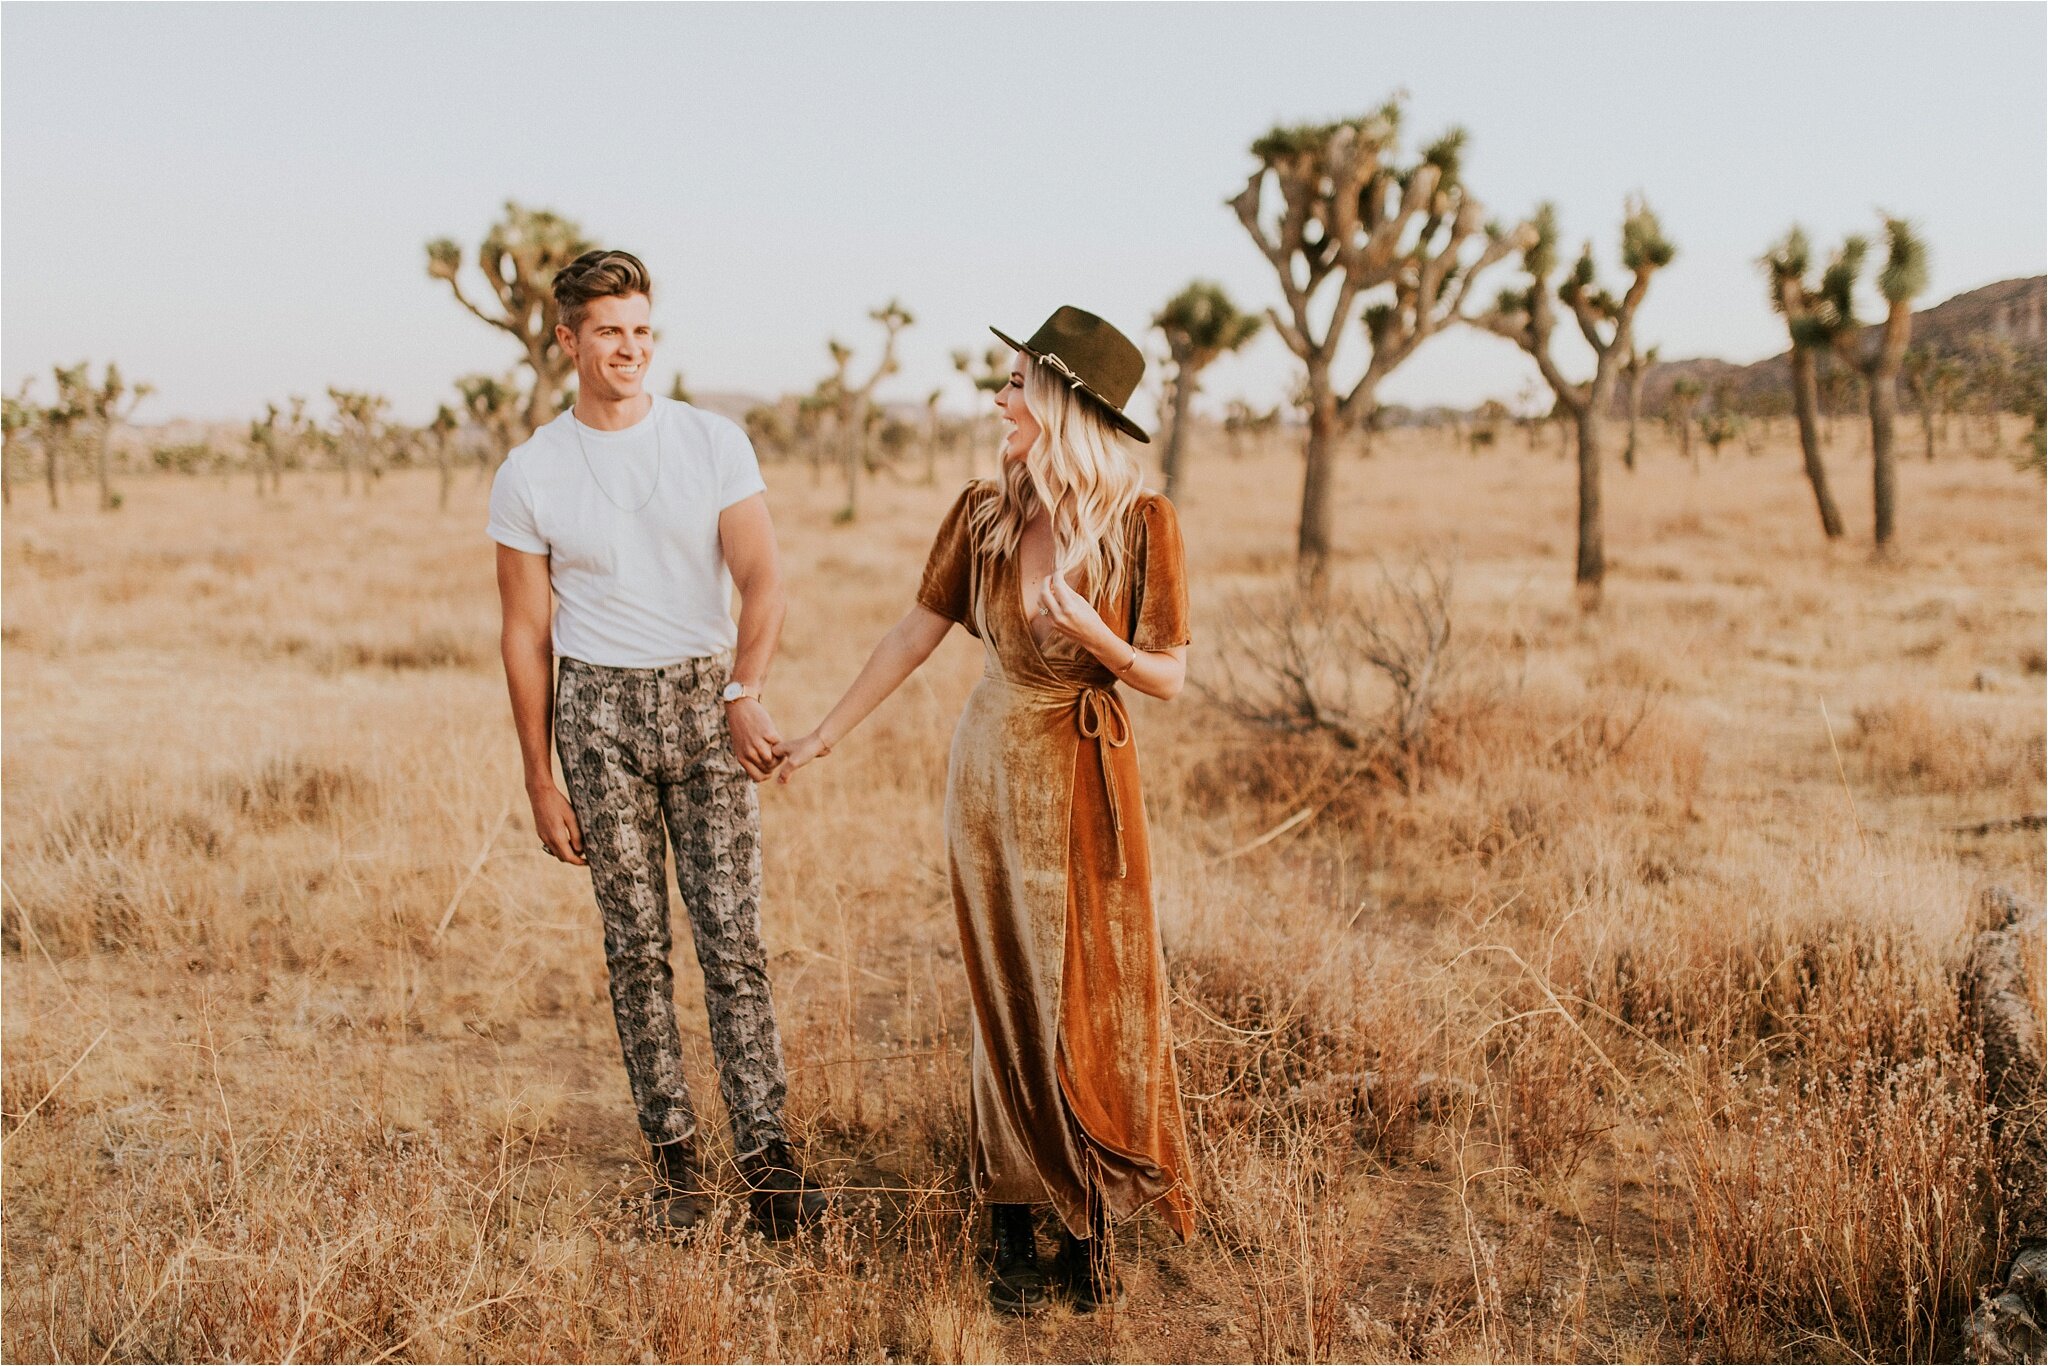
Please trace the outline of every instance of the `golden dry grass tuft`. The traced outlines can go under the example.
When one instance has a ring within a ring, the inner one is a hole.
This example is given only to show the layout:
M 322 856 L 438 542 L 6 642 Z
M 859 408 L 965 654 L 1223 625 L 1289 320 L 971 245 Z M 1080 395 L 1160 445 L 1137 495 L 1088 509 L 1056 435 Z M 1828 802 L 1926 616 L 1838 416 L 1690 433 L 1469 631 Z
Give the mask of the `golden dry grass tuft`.
M 438 514 L 432 474 L 396 474 L 356 499 L 303 475 L 274 503 L 206 478 L 136 480 L 117 515 L 19 506 L 5 520 L 5 879 L 0 891 L 0 1165 L 9 1358 L 688 1360 L 1950 1358 L 1961 1313 L 2009 1249 L 1978 1056 L 1955 991 L 1976 890 L 1992 880 L 2041 897 L 2043 788 L 2043 517 L 2038 485 L 1997 460 L 1902 466 L 1903 547 L 1887 561 L 1818 540 L 1786 431 L 1763 450 L 1688 467 L 1654 442 L 1639 473 L 1609 472 L 1611 577 L 1602 614 L 1579 615 L 1569 593 L 1571 467 L 1512 438 L 1477 457 L 1407 431 L 1342 464 L 1340 590 L 1371 598 L 1386 566 L 1455 562 L 1458 668 L 1395 758 L 1245 724 L 1201 697 L 1135 704 L 1203 1227 L 1185 1248 L 1147 1219 L 1117 1232 L 1133 1298 L 1121 1314 L 1003 1321 L 985 1310 L 964 1173 L 966 1015 L 939 827 L 948 734 L 981 659 L 958 638 L 831 759 L 765 796 L 766 930 L 791 1076 L 790 1120 L 842 1207 L 816 1238 L 764 1244 L 726 1198 L 718 1226 L 684 1247 L 647 1242 L 635 1211 L 647 1177 L 617 1055 L 588 880 L 533 847 L 503 698 L 480 485 Z M 904 606 L 949 488 L 876 482 L 852 527 L 799 470 L 769 471 L 793 604 L 772 704 L 786 729 L 809 725 Z M 1181 506 L 1196 593 L 1195 681 L 1216 692 L 1289 574 L 1295 456 L 1279 444 L 1239 460 L 1199 443 Z M 686 1053 L 709 1133 L 723 1133 L 693 959 L 677 953 Z M 1338 656 L 1361 717 L 1387 716 L 1386 680 Z

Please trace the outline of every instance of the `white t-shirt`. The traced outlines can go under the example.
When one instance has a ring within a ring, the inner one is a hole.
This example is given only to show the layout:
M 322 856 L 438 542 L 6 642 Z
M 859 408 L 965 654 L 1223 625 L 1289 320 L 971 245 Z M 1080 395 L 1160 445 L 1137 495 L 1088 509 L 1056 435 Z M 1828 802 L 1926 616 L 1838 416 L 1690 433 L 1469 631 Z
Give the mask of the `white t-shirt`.
M 554 653 L 601 666 L 652 668 L 733 649 L 738 632 L 731 613 L 732 581 L 719 544 L 718 516 L 725 508 L 765 489 L 750 441 L 735 422 L 681 402 L 653 395 L 649 413 L 632 427 L 613 432 L 587 427 L 566 411 L 510 453 L 494 478 L 487 531 L 493 540 L 518 551 L 547 555 L 556 604 L 552 633 Z

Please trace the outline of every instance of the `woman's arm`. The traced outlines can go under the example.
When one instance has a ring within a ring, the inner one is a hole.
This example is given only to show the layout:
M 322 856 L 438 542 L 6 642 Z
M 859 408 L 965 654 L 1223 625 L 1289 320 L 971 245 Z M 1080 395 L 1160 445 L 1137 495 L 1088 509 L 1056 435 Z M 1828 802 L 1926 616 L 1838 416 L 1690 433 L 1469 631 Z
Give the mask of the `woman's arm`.
M 926 660 L 954 624 L 949 618 L 917 604 L 879 641 L 859 674 L 817 727 L 794 743 L 777 747 L 782 759 L 777 781 L 786 784 L 794 770 L 827 753 L 902 684 Z
M 1037 608 L 1063 633 L 1074 639 L 1120 679 L 1136 690 L 1163 700 L 1172 700 L 1184 687 L 1186 672 L 1186 645 L 1163 651 L 1141 651 L 1118 637 L 1085 598 L 1072 588 L 1062 573 L 1050 574 L 1038 597 Z

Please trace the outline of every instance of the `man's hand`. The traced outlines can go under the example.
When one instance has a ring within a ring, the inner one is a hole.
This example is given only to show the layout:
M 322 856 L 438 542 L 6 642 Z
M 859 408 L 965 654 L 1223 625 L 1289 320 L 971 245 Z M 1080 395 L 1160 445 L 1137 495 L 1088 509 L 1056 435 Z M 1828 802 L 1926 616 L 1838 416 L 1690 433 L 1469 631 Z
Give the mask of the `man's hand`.
M 792 743 L 778 746 L 777 753 L 782 765 L 776 780 L 783 785 L 788 785 L 794 773 L 815 759 L 830 753 L 829 747 L 825 745 L 818 731 L 814 730 Z
M 771 777 L 780 761 L 776 753 L 781 738 L 772 718 L 760 701 L 749 696 L 726 705 L 727 720 L 733 752 L 750 777 L 759 784 Z
M 580 828 L 567 797 L 550 781 L 544 786 L 529 789 L 536 831 L 550 854 L 569 865 L 586 866 L 582 851 Z

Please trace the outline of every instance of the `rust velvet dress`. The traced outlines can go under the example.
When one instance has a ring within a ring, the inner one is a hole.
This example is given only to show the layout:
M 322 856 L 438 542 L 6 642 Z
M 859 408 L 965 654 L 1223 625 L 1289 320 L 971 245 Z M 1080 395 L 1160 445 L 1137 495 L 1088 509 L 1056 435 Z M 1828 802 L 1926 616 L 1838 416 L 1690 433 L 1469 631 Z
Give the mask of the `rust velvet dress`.
M 952 741 L 945 808 L 949 871 L 975 1020 L 972 1054 L 970 1168 L 976 1193 L 991 1203 L 1051 1203 L 1074 1235 L 1088 1237 L 1091 1194 L 1118 1217 L 1152 1205 L 1184 1239 L 1193 1229 L 1184 1126 L 1175 1071 L 1138 766 L 1129 720 L 1109 669 L 1063 635 L 1040 647 L 1029 628 L 1015 559 L 978 552 L 969 519 L 975 505 L 1000 495 L 992 483 L 977 480 L 960 495 L 937 535 L 917 594 L 920 604 L 966 627 L 985 647 L 985 674 L 965 704 Z M 1115 602 L 1094 602 L 1106 623 L 1136 648 L 1157 651 L 1189 643 L 1187 597 L 1178 521 L 1167 499 L 1147 492 L 1125 522 L 1128 585 Z

